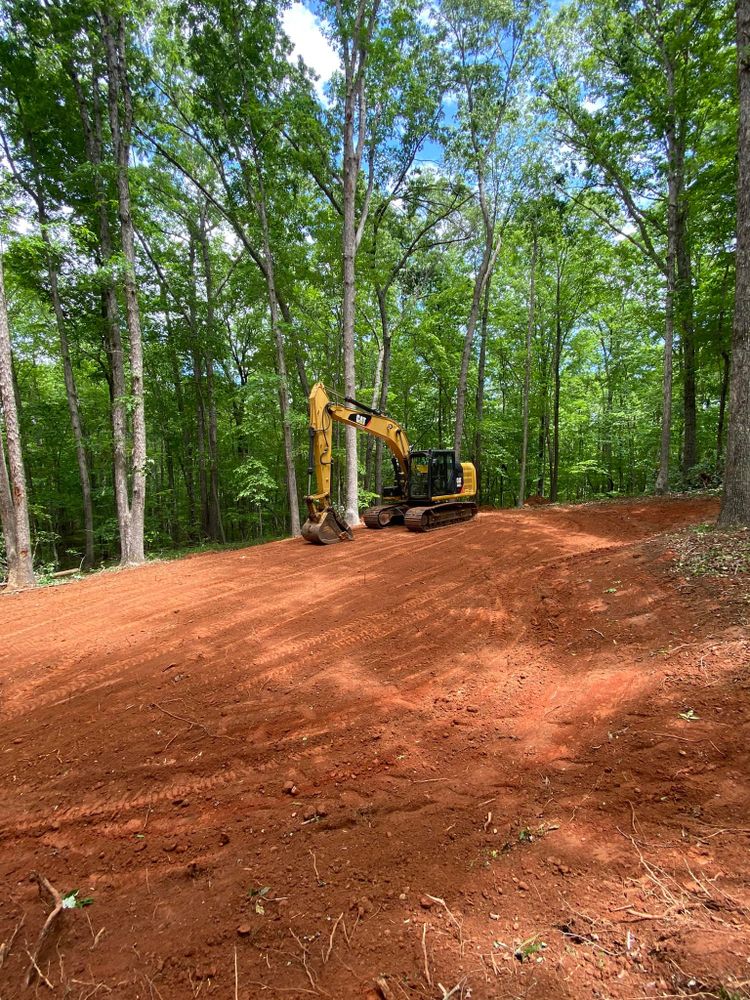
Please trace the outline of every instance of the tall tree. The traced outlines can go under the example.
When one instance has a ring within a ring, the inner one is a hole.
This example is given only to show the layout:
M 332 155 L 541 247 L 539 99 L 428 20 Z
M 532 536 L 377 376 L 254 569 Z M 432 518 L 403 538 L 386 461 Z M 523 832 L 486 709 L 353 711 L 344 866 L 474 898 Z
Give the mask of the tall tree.
M 26 483 L 20 429 L 13 377 L 11 344 L 5 293 L 2 256 L 0 254 L 0 403 L 2 420 L 0 424 L 0 510 L 8 564 L 7 590 L 15 590 L 35 586 Z M 7 468 L 2 438 L 3 424 L 7 448 Z
M 459 98 L 453 144 L 454 156 L 475 184 L 481 236 L 470 307 L 467 319 L 457 387 L 454 446 L 458 458 L 462 449 L 469 367 L 486 284 L 490 280 L 500 249 L 503 231 L 511 210 L 508 182 L 516 151 L 504 130 L 522 71 L 521 52 L 533 7 L 529 0 L 516 0 L 506 5 L 478 5 L 460 0 L 445 0 L 441 11 L 447 23 L 453 51 L 452 76 Z
M 343 66 L 342 179 L 342 255 L 343 275 L 342 320 L 344 386 L 346 397 L 356 397 L 355 330 L 356 288 L 356 257 L 365 230 L 374 184 L 375 130 L 368 114 L 368 97 L 366 68 L 381 0 L 335 0 L 335 37 L 339 45 Z M 353 426 L 347 426 L 345 436 L 346 458 L 346 519 L 351 524 L 359 523 L 357 433 Z M 357 205 L 358 182 L 369 131 L 370 138 L 366 189 L 361 205 Z
M 737 191 L 736 290 L 732 350 L 732 364 L 729 400 L 729 420 L 724 487 L 719 524 L 725 527 L 736 525 L 750 526 L 750 0 L 737 0 L 736 15 L 739 92 L 739 118 L 738 151 L 739 169 Z

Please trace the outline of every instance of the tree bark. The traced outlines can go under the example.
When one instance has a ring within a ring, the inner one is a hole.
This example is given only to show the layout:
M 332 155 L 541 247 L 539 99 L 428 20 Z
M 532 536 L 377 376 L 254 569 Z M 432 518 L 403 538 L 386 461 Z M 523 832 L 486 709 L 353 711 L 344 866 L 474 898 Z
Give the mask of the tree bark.
M 374 146 L 370 147 L 367 189 L 358 214 L 356 204 L 357 184 L 365 143 L 367 127 L 367 105 L 365 87 L 365 71 L 371 34 L 377 19 L 380 0 L 373 0 L 368 15 L 364 0 L 360 0 L 349 37 L 343 23 L 338 24 L 342 34 L 342 52 L 344 68 L 344 97 L 342 197 L 343 230 L 342 235 L 343 294 L 342 299 L 342 330 L 345 395 L 350 398 L 356 397 L 355 335 L 356 283 L 356 257 L 367 219 L 374 180 Z M 351 525 L 359 524 L 357 432 L 352 424 L 345 428 L 346 476 L 345 519 Z M 341 23 L 341 7 L 337 6 Z
M 522 423 L 522 446 L 519 485 L 519 493 L 517 503 L 518 508 L 523 507 L 525 500 L 528 451 L 529 423 L 529 404 L 532 354 L 532 340 L 535 321 L 535 277 L 538 240 L 536 230 L 533 236 L 529 290 L 528 319 L 526 332 Z
M 213 347 L 216 328 L 215 319 L 213 277 L 206 224 L 205 205 L 202 209 L 198 237 L 204 276 L 206 299 L 206 317 L 205 360 L 208 419 L 209 486 L 208 495 L 208 529 L 209 537 L 222 543 L 226 541 L 223 526 L 221 512 L 219 485 L 218 428 L 214 388 L 214 372 Z
M 343 271 L 342 325 L 345 395 L 353 399 L 356 394 L 355 338 L 355 311 L 356 283 L 355 271 L 356 249 L 356 188 L 359 164 L 356 154 L 354 138 L 354 119 L 356 103 L 359 95 L 352 79 L 347 79 L 345 103 L 343 179 L 343 231 L 342 235 Z M 347 426 L 345 432 L 346 468 L 347 472 L 346 483 L 345 519 L 351 525 L 359 524 L 357 432 L 354 426 Z M 359 89 L 365 84 L 362 78 L 359 82 Z M 346 70 L 350 76 L 352 71 Z
M 736 526 L 750 526 L 750 0 L 737 0 L 736 14 L 739 87 L 739 136 L 738 141 L 739 163 L 737 198 L 736 284 L 729 400 L 729 417 L 724 486 L 719 522 L 722 527 Z
M 477 482 L 477 502 L 481 502 L 482 496 L 482 465 L 483 427 L 486 357 L 491 279 L 491 275 L 485 283 L 483 302 L 480 323 L 480 349 L 477 376 L 476 407 L 476 420 L 474 454 L 474 460 Z
M 391 355 L 391 334 L 387 309 L 387 295 L 385 289 L 378 287 L 376 291 L 381 322 L 382 340 L 382 358 L 380 392 L 378 408 L 383 414 L 388 410 L 387 406 L 390 377 Z M 383 443 L 381 439 L 377 439 L 375 447 L 375 491 L 381 498 L 383 491 L 383 471 L 382 467 Z
M 374 478 L 374 464 L 377 455 L 376 446 L 376 439 L 371 435 L 367 435 L 365 446 L 365 475 L 364 486 L 365 492 L 369 492 Z M 378 349 L 371 404 L 372 409 L 379 409 L 379 404 L 383 369 L 384 345 L 381 338 Z M 376 296 L 379 291 L 376 287 Z
M 1 456 L 0 512 L 2 516 L 4 537 L 12 542 L 7 550 L 8 560 L 7 590 L 11 591 L 34 586 L 36 582 L 33 567 L 25 473 L 17 406 L 13 382 L 11 345 L 4 286 L 2 257 L 0 255 L 0 404 L 6 437 L 9 475 L 6 471 L 4 452 Z M 0 435 L 0 452 L 2 452 L 2 435 Z
M 672 381 L 674 322 L 676 234 L 677 197 L 677 183 L 674 171 L 670 169 L 669 178 L 667 272 L 666 276 L 665 325 L 661 433 L 659 469 L 654 491 L 661 496 L 669 491 L 670 446 L 671 438 Z
M 550 498 L 551 502 L 557 502 L 558 496 L 559 461 L 559 435 L 561 376 L 560 370 L 563 340 L 561 304 L 562 269 L 558 261 L 556 277 L 555 316 L 555 340 L 553 358 L 553 410 L 552 421 L 553 425 L 552 446 L 550 458 Z
M 100 15 L 106 54 L 108 85 L 108 106 L 111 135 L 117 170 L 117 190 L 119 223 L 124 261 L 123 278 L 126 323 L 130 350 L 130 402 L 132 433 L 132 449 L 130 463 L 131 489 L 128 534 L 121 555 L 121 565 L 137 565 L 144 561 L 144 528 L 146 485 L 146 436 L 143 381 L 143 352 L 140 319 L 135 277 L 134 229 L 132 219 L 128 169 L 132 126 L 132 103 L 127 75 L 124 16 L 114 22 L 107 12 Z
M 717 473 L 721 473 L 723 453 L 726 407 L 729 389 L 731 367 L 730 360 L 730 355 L 728 351 L 722 351 L 722 359 L 723 359 L 718 421 L 717 426 L 716 450 L 717 458 Z
M 270 232 L 267 211 L 267 202 L 258 148 L 253 138 L 253 152 L 257 178 L 257 189 L 255 193 L 256 208 L 261 226 L 263 259 L 270 315 L 272 337 L 274 342 L 279 404 L 282 428 L 285 469 L 291 534 L 297 538 L 301 533 L 298 492 L 294 459 L 294 447 L 291 420 L 291 410 L 283 328 L 279 314 L 279 298 L 276 287 L 275 265 L 271 248 Z
M 687 483 L 691 469 L 698 464 L 696 390 L 696 361 L 693 282 L 692 265 L 687 229 L 684 183 L 683 179 L 677 219 L 676 243 L 676 300 L 682 352 L 683 382 L 683 442 L 681 467 L 683 482 Z
M 92 70 L 91 87 L 91 111 L 90 115 L 83 87 L 73 65 L 69 63 L 68 70 L 76 95 L 87 158 L 92 167 L 95 204 L 97 208 L 97 222 L 99 233 L 100 266 L 107 272 L 102 289 L 102 299 L 106 349 L 110 367 L 111 418 L 113 441 L 113 479 L 121 554 L 129 548 L 130 514 L 127 462 L 128 442 L 126 398 L 127 394 L 124 355 L 119 323 L 119 312 L 111 270 L 113 244 L 108 212 L 108 197 L 103 178 L 103 141 L 102 114 L 99 91 L 99 81 L 96 72 Z
M 454 440 L 454 447 L 457 462 L 460 458 L 463 435 L 469 367 L 485 284 L 490 275 L 496 254 L 492 247 L 494 227 L 486 238 L 482 260 L 475 279 L 471 306 L 466 329 L 457 389 Z

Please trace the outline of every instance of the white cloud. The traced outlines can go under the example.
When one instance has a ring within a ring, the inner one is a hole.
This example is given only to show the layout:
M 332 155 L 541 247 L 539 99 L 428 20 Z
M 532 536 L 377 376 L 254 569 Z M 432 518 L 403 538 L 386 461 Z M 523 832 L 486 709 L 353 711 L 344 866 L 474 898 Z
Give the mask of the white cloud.
M 604 98 L 598 97 L 594 100 L 586 99 L 582 102 L 582 106 L 588 113 L 593 114 L 599 111 L 605 106 Z
M 282 14 L 282 25 L 293 46 L 291 57 L 295 62 L 299 56 L 304 62 L 319 78 L 315 86 L 319 96 L 323 99 L 323 86 L 340 66 L 339 57 L 323 34 L 317 17 L 300 1 L 296 0 Z

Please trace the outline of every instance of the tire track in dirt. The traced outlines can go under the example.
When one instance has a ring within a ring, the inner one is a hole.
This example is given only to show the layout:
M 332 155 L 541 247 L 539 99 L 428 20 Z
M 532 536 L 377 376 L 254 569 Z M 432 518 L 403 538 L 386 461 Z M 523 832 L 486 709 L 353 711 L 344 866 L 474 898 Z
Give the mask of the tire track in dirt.
M 632 666 L 638 634 L 617 647 L 583 639 L 610 573 L 640 541 L 673 525 L 710 516 L 714 505 L 700 500 L 481 514 L 475 522 L 426 536 L 358 530 L 355 543 L 318 550 L 295 541 L 146 567 L 0 603 L 2 696 L 0 864 L 16 909 L 33 907 L 22 881 L 29 870 L 44 870 L 60 885 L 92 886 L 94 915 L 123 946 L 96 952 L 96 968 L 113 1000 L 133 1000 L 154 973 L 162 1000 L 183 1000 L 204 983 L 231 996 L 233 948 L 238 952 L 241 988 L 254 981 L 303 995 L 310 984 L 288 930 L 307 943 L 314 979 L 330 996 L 360 998 L 378 970 L 420 989 L 421 946 L 413 930 L 429 925 L 427 947 L 436 980 L 465 974 L 477 1000 L 496 998 L 506 986 L 535 999 L 589 995 L 590 983 L 568 967 L 555 925 L 571 917 L 555 901 L 558 887 L 585 909 L 586 900 L 544 868 L 546 855 L 557 853 L 619 907 L 622 881 L 634 874 L 627 841 L 616 836 L 615 824 L 627 827 L 635 779 L 660 803 L 664 793 L 644 776 L 618 776 L 623 792 L 607 791 L 615 812 L 590 813 L 612 781 L 598 760 L 613 763 L 618 744 L 605 733 L 648 697 L 657 675 Z M 420 891 L 443 897 L 461 921 L 468 946 L 488 963 L 494 942 L 544 933 L 551 955 L 531 980 L 524 964 L 503 980 L 468 967 L 448 917 L 418 903 Z M 329 963 L 319 958 L 337 914 L 356 932 L 340 963 L 337 940 Z M 549 845 L 519 845 L 519 831 L 554 821 L 563 827 Z M 248 886 L 267 886 L 291 904 L 268 903 L 262 917 L 248 900 Z M 66 963 L 89 962 L 90 939 L 70 938 L 62 949 Z M 659 618 L 676 613 L 675 593 L 668 589 L 651 606 Z M 654 746 L 640 735 L 639 766 L 646 772 L 654 758 Z M 612 621 L 627 622 L 626 596 L 610 598 Z M 628 981 L 612 998 L 642 993 L 643 979 Z M 0 915 L 0 941 L 13 928 L 13 908 Z M 680 744 L 665 740 L 658 753 L 676 755 Z M 581 574 L 595 578 L 590 593 L 577 585 Z M 22 963 L 5 967 L 12 985 Z M 294 795 L 282 791 L 290 779 L 300 788 Z M 236 929 L 251 924 L 250 944 Z M 158 703 L 186 721 L 165 718 Z M 637 614 L 645 603 L 634 589 Z

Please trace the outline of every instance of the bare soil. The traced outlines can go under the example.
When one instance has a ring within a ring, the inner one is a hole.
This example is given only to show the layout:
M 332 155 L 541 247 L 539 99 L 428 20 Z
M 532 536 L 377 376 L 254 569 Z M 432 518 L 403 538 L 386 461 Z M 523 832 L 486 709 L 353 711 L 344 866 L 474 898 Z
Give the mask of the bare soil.
M 321 549 L 293 540 L 125 571 L 0 600 L 0 998 L 10 1000 L 34 994 L 118 1000 L 329 996 L 335 998 L 634 998 L 663 996 L 745 996 L 750 974 L 750 747 L 750 639 L 747 577 L 684 579 L 676 572 L 664 534 L 716 516 L 716 501 L 702 498 L 481 513 L 473 523 L 418 537 L 401 529 L 356 532 L 356 542 Z M 63 911 L 40 947 L 30 989 L 24 983 L 50 906 L 31 873 L 42 875 L 62 895 L 76 888 L 92 905 Z

